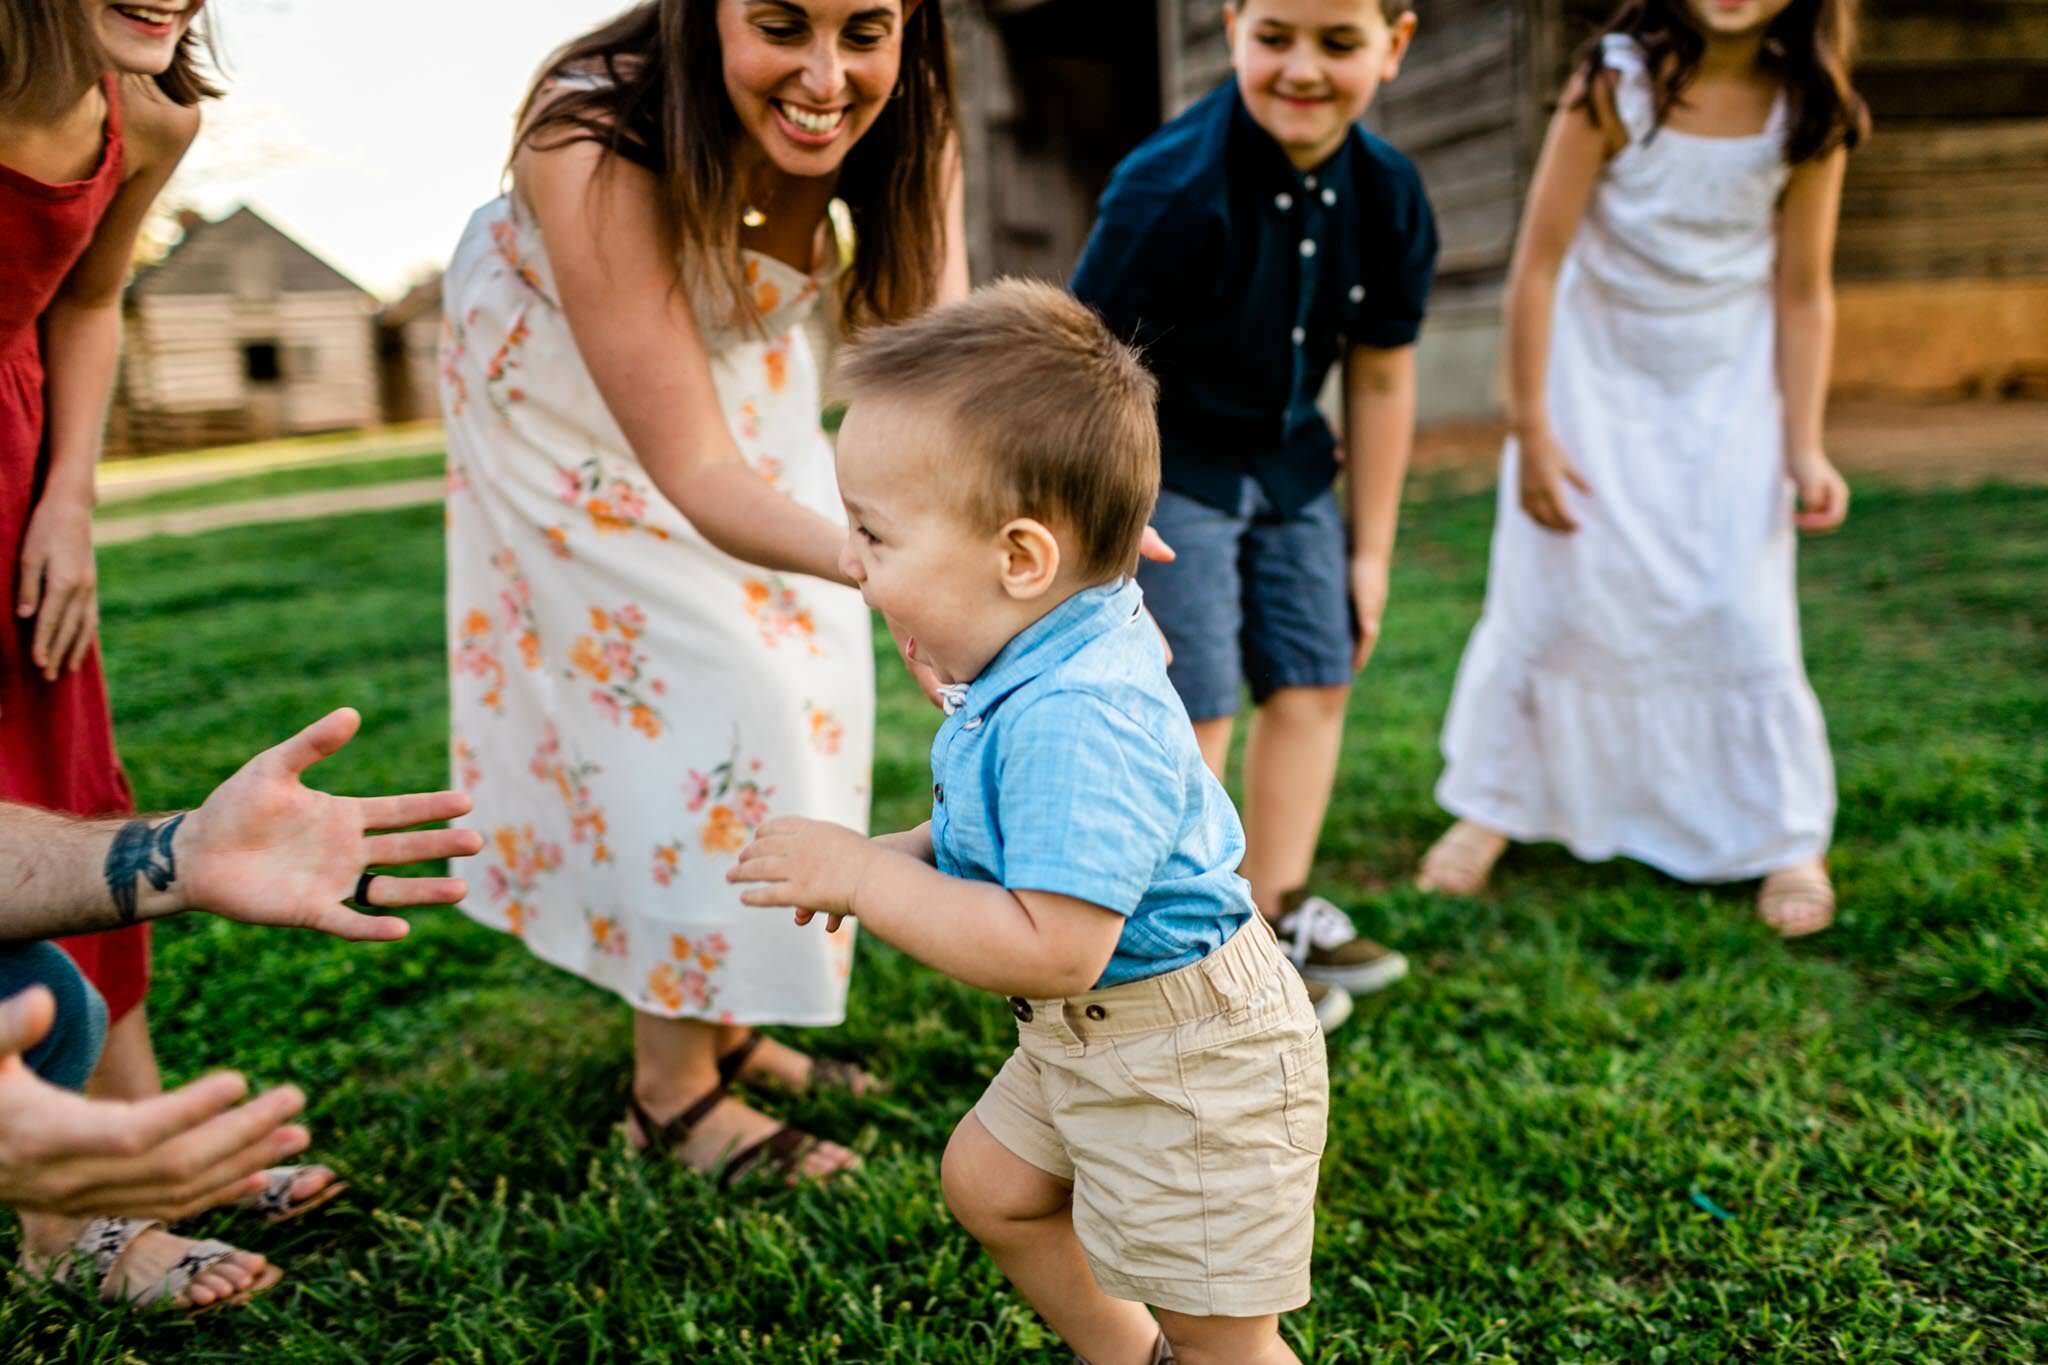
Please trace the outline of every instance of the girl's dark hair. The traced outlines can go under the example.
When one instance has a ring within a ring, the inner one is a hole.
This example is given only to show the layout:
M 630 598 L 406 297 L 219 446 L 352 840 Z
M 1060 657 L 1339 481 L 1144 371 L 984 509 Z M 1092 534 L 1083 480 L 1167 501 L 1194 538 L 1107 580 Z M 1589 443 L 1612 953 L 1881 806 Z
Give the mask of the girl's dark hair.
M 0 109 L 34 122 L 59 117 L 102 77 L 108 66 L 90 14 L 74 0 L 0 0 Z M 208 67 L 217 65 L 208 18 L 203 11 L 181 38 L 167 69 L 153 77 L 155 84 L 173 102 L 187 107 L 223 93 L 211 80 Z
M 1790 109 L 1785 146 L 1786 159 L 1795 165 L 1844 147 L 1853 149 L 1868 135 L 1870 122 L 1867 106 L 1854 89 L 1849 74 L 1855 46 L 1858 0 L 1795 0 L 1768 26 L 1761 62 L 1784 79 Z M 1577 66 L 1583 91 L 1573 105 L 1598 121 L 1592 97 L 1606 70 L 1602 41 L 1607 34 L 1626 34 L 1642 48 L 1654 90 L 1656 122 L 1660 127 L 1698 73 L 1706 44 L 1685 0 L 1627 0 L 1581 54 Z
M 586 139 L 657 176 L 659 212 L 679 258 L 699 257 L 726 280 L 742 318 L 759 316 L 745 283 L 738 243 L 745 188 L 735 170 L 742 128 L 726 91 L 715 0 L 648 0 L 558 51 L 549 59 L 522 106 L 514 156 L 525 145 L 546 151 Z M 912 317 L 934 303 L 944 247 L 944 206 L 955 115 L 952 67 L 940 0 L 909 0 L 916 7 L 904 17 L 900 84 L 876 121 L 845 158 L 837 185 L 861 247 L 840 283 L 841 316 L 849 328 Z M 603 77 L 586 88 L 541 93 L 549 79 L 580 74 Z

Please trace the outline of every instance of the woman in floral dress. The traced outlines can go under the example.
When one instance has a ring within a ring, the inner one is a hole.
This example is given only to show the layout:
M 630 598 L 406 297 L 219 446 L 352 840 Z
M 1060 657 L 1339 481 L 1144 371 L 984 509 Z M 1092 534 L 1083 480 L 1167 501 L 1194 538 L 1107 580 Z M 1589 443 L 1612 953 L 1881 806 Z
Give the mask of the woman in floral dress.
M 849 325 L 905 317 L 965 288 L 948 53 L 938 3 L 876 0 L 662 0 L 642 5 L 563 49 L 547 64 L 522 113 L 511 191 L 475 214 L 446 276 L 442 397 L 449 442 L 448 591 L 454 774 L 488 843 L 467 914 L 520 937 L 535 954 L 619 995 L 634 1009 L 636 1058 L 627 1129 L 635 1145 L 729 1180 L 764 1161 L 788 1178 L 829 1176 L 854 1164 L 849 1151 L 781 1127 L 725 1092 L 731 1080 L 866 1087 L 866 1075 L 761 1039 L 755 1024 L 834 1025 L 844 1019 L 852 926 L 828 937 L 743 907 L 723 876 L 754 827 L 775 813 L 866 825 L 874 706 L 869 613 L 836 566 L 846 533 L 805 319 L 828 298 Z

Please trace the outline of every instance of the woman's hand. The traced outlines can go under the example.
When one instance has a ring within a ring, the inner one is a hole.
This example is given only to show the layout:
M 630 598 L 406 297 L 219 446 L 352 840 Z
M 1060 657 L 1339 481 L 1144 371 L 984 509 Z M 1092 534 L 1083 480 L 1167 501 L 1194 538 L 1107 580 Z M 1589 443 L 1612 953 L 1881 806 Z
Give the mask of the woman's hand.
M 1836 530 L 1843 524 L 1849 511 L 1850 491 L 1846 481 L 1823 451 L 1816 449 L 1795 455 L 1787 461 L 1788 474 L 1797 489 L 1798 510 L 1795 514 L 1795 524 L 1800 531 L 1812 534 L 1824 534 Z
M 31 645 L 31 661 L 49 683 L 78 667 L 90 653 L 97 636 L 96 568 L 92 543 L 90 501 L 45 495 L 29 518 L 20 567 L 17 615 L 38 620 Z
M 1563 484 L 1568 483 L 1582 494 L 1591 495 L 1593 490 L 1554 437 L 1546 429 L 1519 434 L 1519 478 L 1521 507 L 1541 526 L 1560 533 L 1570 533 L 1578 530 L 1578 522 L 1570 513 L 1563 495 Z

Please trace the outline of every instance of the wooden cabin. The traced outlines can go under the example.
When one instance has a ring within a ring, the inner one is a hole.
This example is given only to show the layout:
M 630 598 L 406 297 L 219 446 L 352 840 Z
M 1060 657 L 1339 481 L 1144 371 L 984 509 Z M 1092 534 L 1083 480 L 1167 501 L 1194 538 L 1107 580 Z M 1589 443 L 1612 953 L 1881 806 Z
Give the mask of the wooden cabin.
M 242 207 L 215 222 L 189 216 L 183 237 L 160 262 L 140 272 L 126 293 L 124 352 L 110 428 L 109 450 L 135 452 L 193 447 L 371 425 L 381 420 L 373 323 L 378 304 L 372 295 L 250 208 Z
M 1872 104 L 1878 134 L 1852 158 L 1839 254 L 1838 392 L 1963 397 L 2048 390 L 2048 5 L 2039 0 L 1867 0 L 1858 84 Z M 969 241 L 977 278 L 1017 272 L 1062 279 L 1076 258 L 1110 167 L 1157 124 L 1229 75 L 1218 0 L 947 0 L 958 49 L 969 162 Z M 1400 79 L 1382 90 L 1367 121 L 1419 163 L 1445 237 L 1439 285 L 1422 348 L 1422 404 L 1425 420 L 1487 419 L 1497 415 L 1501 296 L 1521 208 L 1545 126 L 1574 52 L 1612 7 L 1608 0 L 1419 0 L 1420 33 Z
M 442 275 L 439 271 L 413 285 L 403 296 L 380 312 L 376 320 L 380 405 L 384 422 L 395 423 L 439 419 L 441 412 L 438 398 L 440 337 L 442 326 Z

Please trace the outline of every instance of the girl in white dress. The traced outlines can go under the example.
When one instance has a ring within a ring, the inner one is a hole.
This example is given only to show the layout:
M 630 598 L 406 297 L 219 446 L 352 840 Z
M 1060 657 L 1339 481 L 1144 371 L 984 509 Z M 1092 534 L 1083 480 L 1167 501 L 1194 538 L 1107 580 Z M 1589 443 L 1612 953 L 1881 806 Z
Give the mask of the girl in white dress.
M 837 566 L 846 532 L 804 319 L 830 293 L 849 324 L 903 318 L 965 288 L 949 69 L 940 5 L 912 0 L 662 0 L 640 5 L 554 55 L 522 110 L 509 193 L 476 213 L 446 275 L 442 398 L 449 444 L 448 583 L 453 769 L 487 844 L 466 913 L 521 938 L 535 954 L 619 995 L 634 1011 L 636 1057 L 627 1128 L 635 1145 L 730 1180 L 759 1165 L 789 1179 L 828 1176 L 853 1164 L 851 1152 L 777 1125 L 726 1092 L 732 1081 L 866 1088 L 866 1074 L 765 1040 L 752 1025 L 841 1023 L 852 956 L 851 928 L 826 937 L 744 906 L 724 875 L 753 828 L 774 813 L 866 826 L 874 704 L 869 612 Z
M 1479 889 L 1508 841 L 1559 841 L 1584 860 L 1630 856 L 1690 882 L 1764 878 L 1758 913 L 1788 937 L 1825 928 L 1835 908 L 1824 862 L 1834 815 L 1833 771 L 1822 715 L 1803 668 L 1797 612 L 1794 531 L 1832 531 L 1847 515 L 1848 489 L 1822 449 L 1821 427 L 1833 325 L 1831 267 L 1845 157 L 1867 128 L 1867 113 L 1847 80 L 1854 0 L 1629 0 L 1585 57 L 1548 132 L 1512 268 L 1507 313 L 1511 415 L 1484 613 L 1467 646 L 1445 728 L 1439 802 L 1459 820 L 1424 857 L 1419 885 L 1466 895 Z

